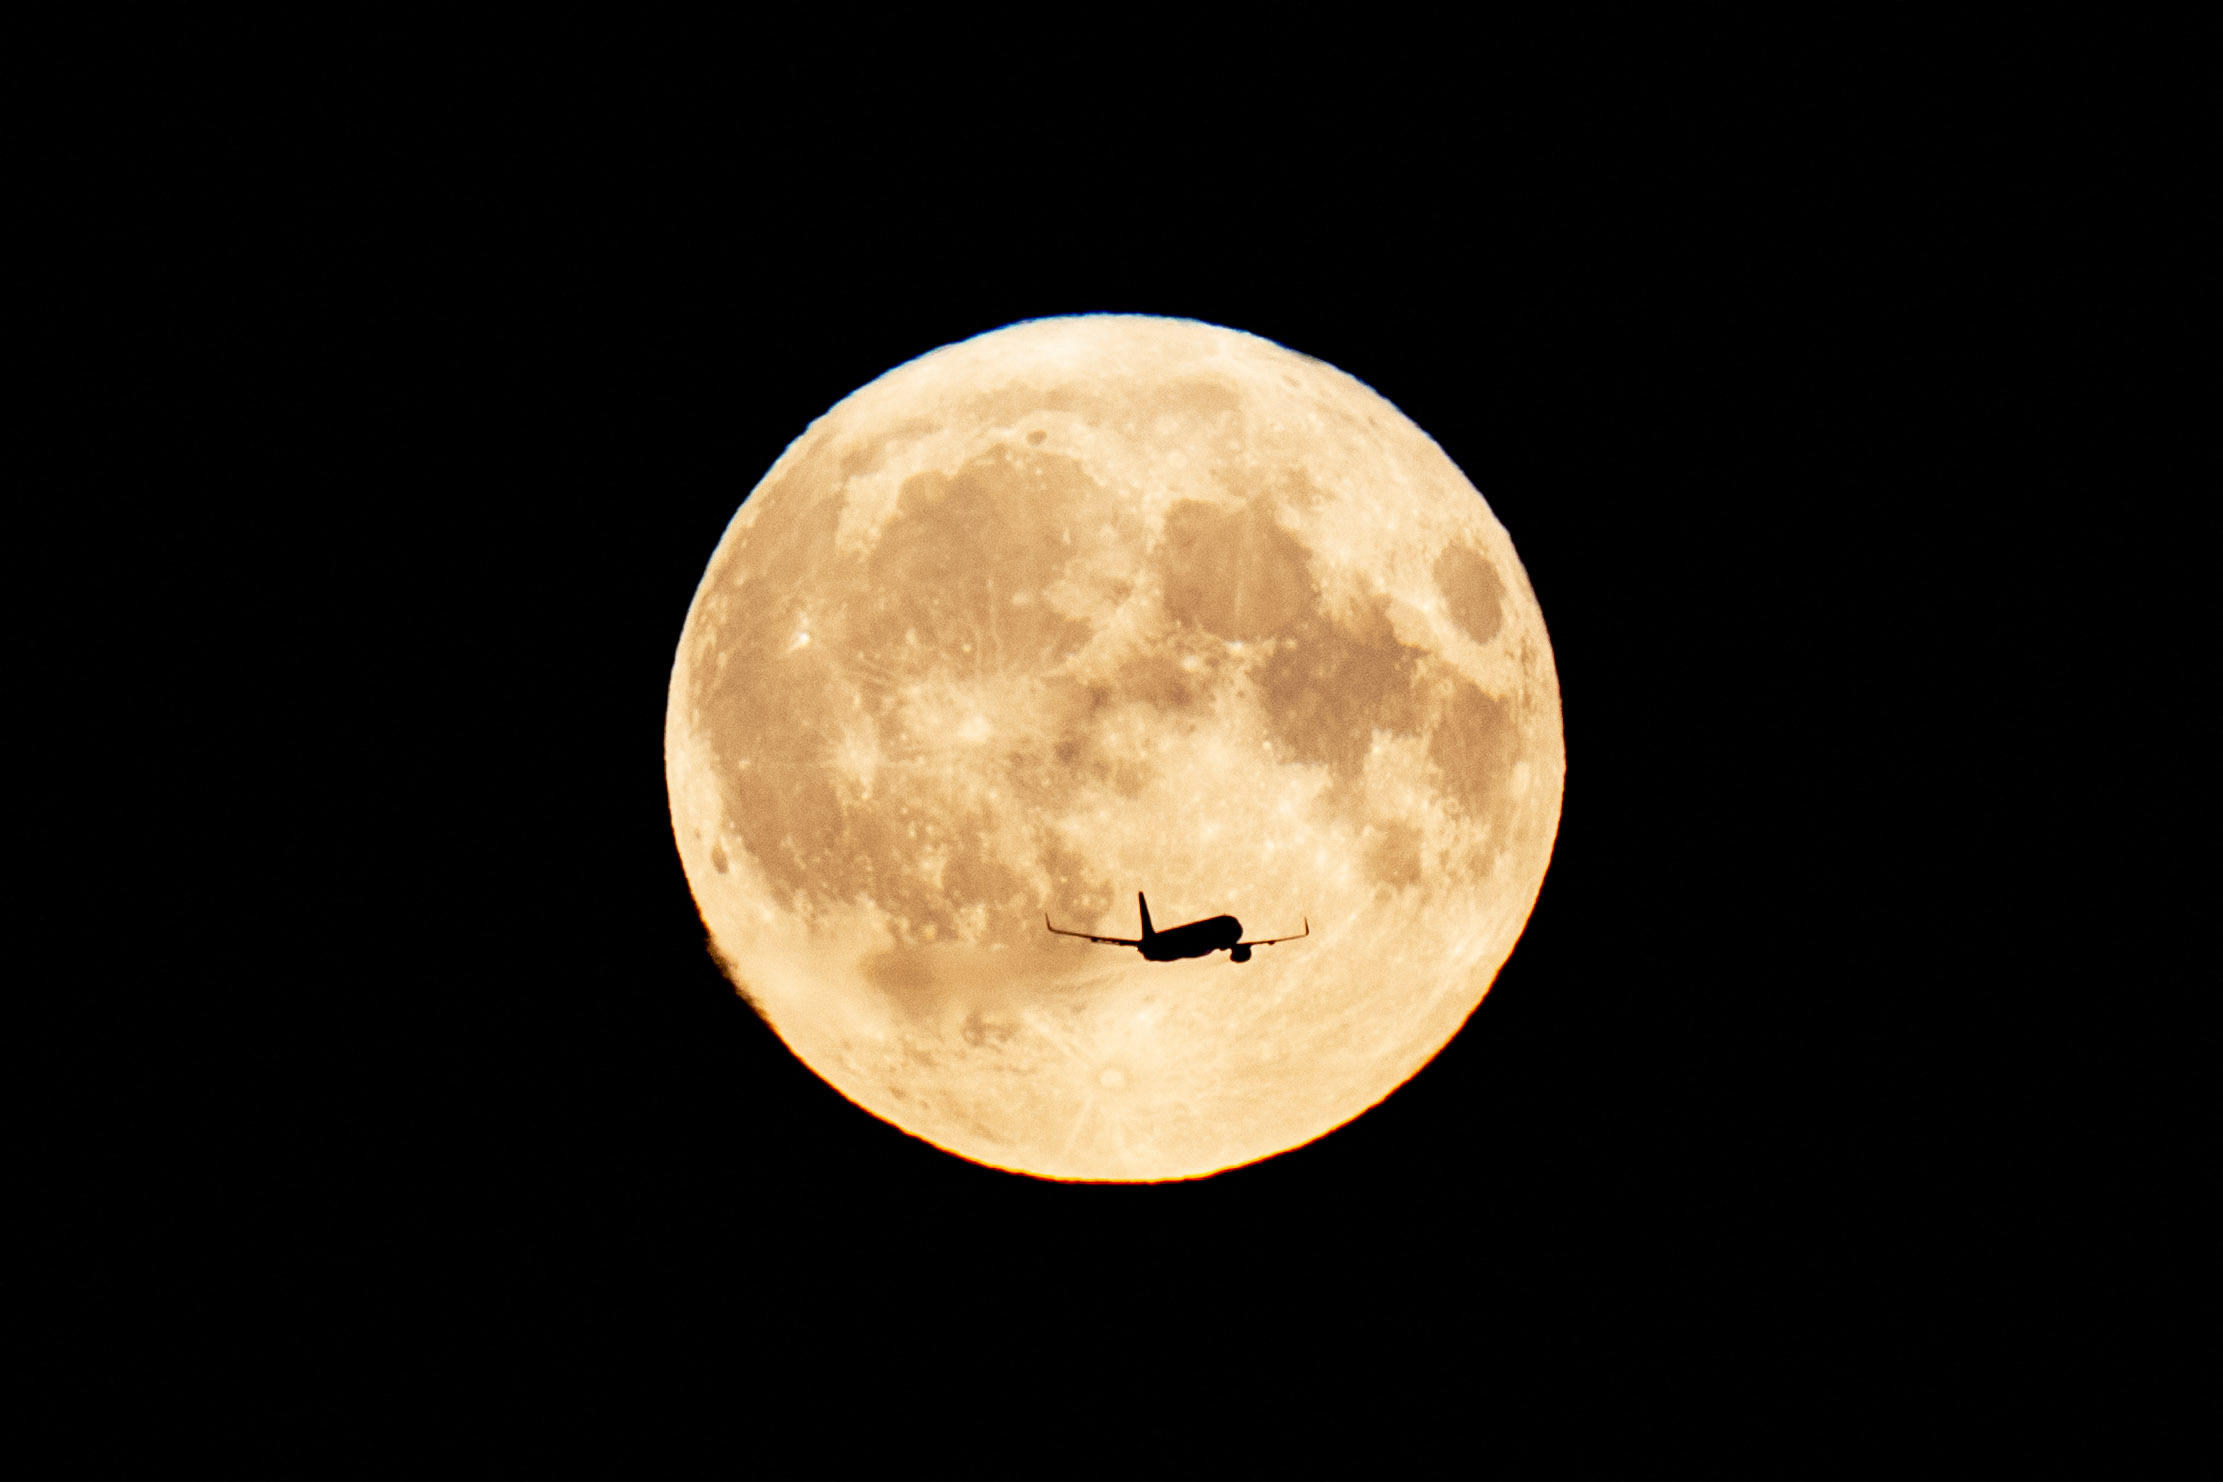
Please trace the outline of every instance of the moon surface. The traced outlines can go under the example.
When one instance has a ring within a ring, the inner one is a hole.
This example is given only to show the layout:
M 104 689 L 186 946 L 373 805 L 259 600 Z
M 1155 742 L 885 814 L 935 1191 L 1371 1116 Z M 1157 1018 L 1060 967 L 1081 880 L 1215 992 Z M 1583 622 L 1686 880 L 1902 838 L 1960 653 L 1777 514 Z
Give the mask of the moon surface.
M 1250 335 L 1186 320 L 1088 315 L 1021 323 L 922 356 L 849 395 L 794 442 L 743 504 L 716 549 L 685 621 L 669 689 L 665 761 L 675 838 L 715 952 L 733 982 L 805 1064 L 861 1107 L 950 1152 L 996 1167 L 1067 1180 L 1138 1181 L 1200 1177 L 1305 1144 L 1376 1104 L 1436 1055 L 1480 1004 L 1539 894 L 1558 824 L 1565 761 L 1557 679 L 1543 617 L 1506 531 L 1444 452 L 1387 401 L 1337 369 Z M 1252 938 L 1312 931 L 1236 965 L 1225 953 L 1170 964 L 1044 932 L 1045 911 L 1066 929 L 1135 938 L 1139 889 L 1159 928 L 1230 912 Z

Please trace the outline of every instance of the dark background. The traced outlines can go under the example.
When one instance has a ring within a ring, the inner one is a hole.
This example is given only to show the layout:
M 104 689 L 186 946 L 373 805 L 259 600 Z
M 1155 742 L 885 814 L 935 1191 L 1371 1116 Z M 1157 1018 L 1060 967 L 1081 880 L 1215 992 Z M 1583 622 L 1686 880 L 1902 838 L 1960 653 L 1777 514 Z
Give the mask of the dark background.
M 1394 139 L 1288 139 L 1231 184 L 1224 155 L 1138 157 L 1118 142 L 954 172 L 903 160 L 833 165 L 789 140 L 643 154 L 596 144 L 398 151 L 381 138 L 317 157 L 321 181 L 243 251 L 199 323 L 243 315 L 238 388 L 259 435 L 212 538 L 296 552 L 233 600 L 276 740 L 252 765 L 285 776 L 268 898 L 294 904 L 254 942 L 277 957 L 270 990 L 240 997 L 218 1128 L 235 1180 L 209 1206 L 248 1245 L 328 1247 L 365 1294 L 399 1293 L 503 1339 L 768 1320 L 836 1291 L 888 1316 L 927 1304 L 996 1325 L 1181 1320 L 1251 1333 L 1392 1316 L 1466 1336 L 1665 1359 L 1694 1333 L 1748 1347 L 1886 1298 L 1937 1197 L 1919 1089 L 1962 1030 L 1892 1028 L 1941 972 L 1929 882 L 1953 869 L 1949 837 L 1914 846 L 1878 823 L 1928 714 L 1919 607 L 1938 473 L 1927 428 L 1961 396 L 1948 298 L 1981 290 L 1973 257 L 1907 274 L 1909 220 L 1949 235 L 1957 198 L 1942 190 L 1910 217 L 1904 191 L 1851 135 L 1707 152 L 1622 124 L 1526 150 L 1409 150 Z M 740 499 L 814 416 L 902 360 L 1025 317 L 1099 310 L 1186 316 L 1263 335 L 1369 383 L 1441 443 L 1510 531 L 1549 623 L 1563 691 L 1568 780 L 1554 861 L 1522 942 L 1464 1031 L 1388 1101 L 1311 1146 L 1203 1181 L 1158 1187 L 1055 1185 L 964 1163 L 854 1108 L 793 1058 L 712 965 L 668 829 L 661 751 L 665 683 L 693 587 Z
M 1284 1398 L 1331 1411 L 1346 1380 L 1425 1354 L 1442 1385 L 1410 1405 L 1463 1419 L 1491 1367 L 1533 1369 L 1612 1423 L 1632 1395 L 1691 1395 L 1727 1435 L 1783 1399 L 1854 1437 L 1961 1403 L 1972 1357 L 2109 1298 L 2074 1230 L 2074 1176 L 2182 1117 L 2190 1075 L 2119 1101 L 2103 1083 L 2170 1022 L 2111 1032 L 2098 1003 L 2160 956 L 2135 932 L 2080 977 L 2041 957 L 2138 886 L 2128 843 L 2078 854 L 2051 823 L 2167 811 L 2136 716 L 2187 691 L 2125 673 L 2143 637 L 2190 628 L 2196 572 L 2095 616 L 2077 564 L 2169 530 L 2198 491 L 2144 471 L 2192 383 L 2171 381 L 2115 426 L 2088 392 L 2133 379 L 2146 333 L 2182 354 L 2198 320 L 2164 281 L 2198 234 L 2131 188 L 2152 142 L 2193 137 L 2164 98 L 2126 141 L 2064 21 L 2058 60 L 2011 36 L 1867 69 L 1833 37 L 1737 37 L 1694 72 L 1626 33 L 1537 60 L 1399 38 L 1298 75 L 1245 55 L 1238 97 L 1211 64 L 1107 63 L 1081 88 L 1046 55 L 996 74 L 862 78 L 835 53 L 781 52 L 815 96 L 747 105 L 768 60 L 687 77 L 660 48 L 628 89 L 513 38 L 350 93 L 313 65 L 177 108 L 114 86 L 94 122 L 114 158 L 79 181 L 98 242 L 25 292 L 68 330 L 42 379 L 97 416 L 58 482 L 91 536 L 65 578 L 96 592 L 124 550 L 152 620 L 109 635 L 124 715 L 53 728 L 96 766 L 103 856 L 49 886 L 150 871 L 177 915 L 120 990 L 107 969 L 134 923 L 102 923 L 75 968 L 93 1028 L 33 1130 L 76 1187 L 140 1201 L 132 1220 L 84 1217 L 192 1345 L 241 1348 L 331 1394 L 368 1372 L 469 1405 L 521 1377 L 767 1362 L 829 1391 L 880 1393 L 948 1368 L 995 1403 L 1094 1354 L 1176 1408 L 1211 1406 L 1230 1375 L 1301 1373 Z M 1564 691 L 1568 777 L 1555 859 L 1522 943 L 1463 1033 L 1387 1102 L 1309 1147 L 1211 1179 L 1159 1188 L 1052 1185 L 962 1163 L 856 1110 L 789 1056 L 711 965 L 669 834 L 660 757 L 666 679 L 688 598 L 737 503 L 812 417 L 904 359 L 1027 316 L 1104 310 L 1184 315 L 1261 334 L 1366 380 L 1445 446 L 1509 529 L 1544 609 Z M 1354 96 L 1360 73 L 1403 96 L 1387 111 Z M 360 1431 L 413 1435 L 403 1402 Z

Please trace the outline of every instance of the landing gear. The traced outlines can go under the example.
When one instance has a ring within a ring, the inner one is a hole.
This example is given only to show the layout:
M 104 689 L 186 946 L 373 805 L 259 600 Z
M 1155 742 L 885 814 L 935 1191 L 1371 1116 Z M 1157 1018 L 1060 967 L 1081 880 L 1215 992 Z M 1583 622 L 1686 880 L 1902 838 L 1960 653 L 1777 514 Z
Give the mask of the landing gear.
M 1252 948 L 1247 945 L 1237 945 L 1231 948 L 1230 954 L 1233 961 L 1237 963 L 1243 963 L 1249 961 L 1252 955 Z

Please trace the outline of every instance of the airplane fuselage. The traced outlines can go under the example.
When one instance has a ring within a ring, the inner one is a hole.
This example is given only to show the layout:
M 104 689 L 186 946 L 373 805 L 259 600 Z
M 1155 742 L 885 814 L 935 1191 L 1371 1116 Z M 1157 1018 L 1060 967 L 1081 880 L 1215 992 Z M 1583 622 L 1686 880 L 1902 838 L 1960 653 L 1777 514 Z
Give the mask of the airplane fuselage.
M 1153 933 L 1142 942 L 1139 950 L 1147 960 L 1159 962 L 1206 956 L 1217 951 L 1230 949 L 1241 939 L 1242 929 L 1238 919 L 1230 915 L 1221 915 Z
M 1154 929 L 1145 895 L 1138 891 L 1137 898 L 1142 935 L 1139 939 L 1117 938 L 1056 927 L 1045 910 L 1044 927 L 1053 934 L 1083 938 L 1095 944 L 1136 947 L 1147 961 L 1162 962 L 1201 957 L 1226 949 L 1234 963 L 1249 962 L 1256 947 L 1297 939 L 1291 935 L 1244 943 L 1240 920 L 1228 914 L 1196 921 L 1162 932 Z M 1309 936 L 1309 919 L 1300 935 Z

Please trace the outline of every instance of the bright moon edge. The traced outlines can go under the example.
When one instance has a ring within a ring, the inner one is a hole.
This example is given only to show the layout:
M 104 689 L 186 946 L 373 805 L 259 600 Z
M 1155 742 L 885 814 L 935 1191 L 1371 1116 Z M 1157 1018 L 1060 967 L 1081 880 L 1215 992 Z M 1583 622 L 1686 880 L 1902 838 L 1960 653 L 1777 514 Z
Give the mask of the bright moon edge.
M 1341 371 L 1254 337 L 1189 321 L 1093 315 L 1017 324 L 906 363 L 842 401 L 789 447 L 734 517 L 708 567 L 682 633 L 667 706 L 666 757 L 675 839 L 713 946 L 729 975 L 802 1061 L 865 1110 L 946 1151 L 993 1167 L 1072 1182 L 1157 1182 L 1206 1176 L 1302 1146 L 1376 1105 L 1457 1034 L 1514 947 L 1549 864 L 1565 771 L 1558 688 L 1542 615 L 1508 536 L 1449 458 L 1390 404 Z M 1042 933 L 1044 910 L 1071 928 L 1132 937 L 1138 888 L 1161 925 L 1231 911 L 1257 936 L 1311 921 L 1313 934 L 1234 966 L 1226 957 L 1167 964 Z

